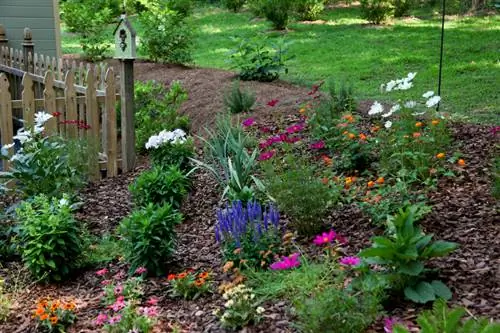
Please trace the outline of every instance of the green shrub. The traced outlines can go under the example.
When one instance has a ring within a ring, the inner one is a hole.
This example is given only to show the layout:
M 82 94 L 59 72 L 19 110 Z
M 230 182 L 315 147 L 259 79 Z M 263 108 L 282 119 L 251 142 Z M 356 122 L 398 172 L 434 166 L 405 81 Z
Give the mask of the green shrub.
M 370 22 L 370 23 L 379 24 L 385 21 L 391 14 L 393 10 L 393 6 L 390 0 L 361 0 L 361 5 L 362 17 Z
M 190 171 L 190 158 L 192 158 L 194 154 L 194 144 L 192 138 L 186 138 L 184 131 L 178 129 L 171 132 L 161 131 L 158 136 L 152 136 L 146 145 L 147 149 L 148 149 L 150 158 L 154 166 L 165 167 L 165 166 L 176 165 L 184 172 Z M 175 136 L 175 133 L 181 133 L 181 136 Z M 170 136 L 173 140 L 169 140 Z
M 337 84 L 332 80 L 330 80 L 327 87 L 328 89 L 328 94 L 330 98 L 330 105 L 329 105 L 333 112 L 339 115 L 343 113 L 352 113 L 356 111 L 356 102 L 353 95 L 354 95 L 353 88 L 351 84 L 344 82 L 342 82 L 339 86 L 337 91 Z
M 166 7 L 176 12 L 182 16 L 183 17 L 188 17 L 192 13 L 194 6 L 194 1 L 192 0 L 167 0 L 166 5 Z
M 135 109 L 136 149 L 141 152 L 146 152 L 145 146 L 151 136 L 158 133 L 163 130 L 181 129 L 187 131 L 189 127 L 189 118 L 186 116 L 181 116 L 178 111 L 183 102 L 187 100 L 187 93 L 178 81 L 173 81 L 168 91 L 162 84 L 153 81 L 148 81 L 144 83 L 140 82 L 136 82 L 135 87 Z
M 246 1 L 247 0 L 222 0 L 223 5 L 228 9 L 233 11 L 236 12 L 240 11 L 244 5 Z
M 187 188 L 189 183 L 186 175 L 184 175 L 177 165 L 172 165 L 164 168 L 156 166 L 149 170 L 143 172 L 129 188 L 134 202 L 137 207 L 145 207 L 151 204 L 158 206 L 162 206 L 168 203 L 176 209 L 180 208 L 183 200 L 188 192 Z
M 193 27 L 183 15 L 169 9 L 151 9 L 143 13 L 139 18 L 139 23 L 146 33 L 141 36 L 141 47 L 144 54 L 150 59 L 164 63 L 183 64 L 189 64 L 192 60 L 193 38 L 194 38 Z
M 410 10 L 414 4 L 414 0 L 393 0 L 394 10 L 394 17 L 399 18 L 408 15 Z
M 247 6 L 251 12 L 251 13 L 257 17 L 265 17 L 265 15 L 263 9 L 263 2 L 267 0 L 247 0 Z
M 113 235 L 107 234 L 96 236 L 92 235 L 88 235 L 84 237 L 85 241 L 85 261 L 84 265 L 87 267 L 98 267 L 115 260 L 122 256 L 123 246 L 119 239 Z
M 245 81 L 254 80 L 264 82 L 269 82 L 278 79 L 281 72 L 288 72 L 286 62 L 290 59 L 287 55 L 288 51 L 288 44 L 281 40 L 275 44 L 270 42 L 265 38 L 255 37 L 250 39 L 234 39 L 238 46 L 234 49 L 230 51 L 230 61 L 233 67 L 239 69 L 239 78 Z
M 309 20 L 307 21 L 317 20 L 324 9 L 325 0 L 296 0 L 296 12 L 301 20 Z
M 171 256 L 175 249 L 175 226 L 181 223 L 182 219 L 182 215 L 175 210 L 169 203 L 159 207 L 149 203 L 149 205 L 140 210 L 135 211 L 128 217 L 122 221 L 119 227 L 119 233 L 123 236 L 125 247 L 125 257 L 127 261 L 131 265 L 130 272 L 134 272 L 139 267 L 145 267 L 150 274 L 160 275 L 165 273 L 165 263 Z
M 5 322 L 8 318 L 10 314 L 12 307 L 12 301 L 8 294 L 5 293 L 4 287 L 5 281 L 2 279 L 0 279 L 0 323 L 1 323 Z
M 36 279 L 48 281 L 54 280 L 59 281 L 67 277 L 78 265 L 82 250 L 81 229 L 72 215 L 69 203 L 69 199 L 66 195 L 61 199 L 54 198 L 50 199 L 43 194 L 37 196 L 31 201 L 24 201 L 16 210 L 17 218 L 21 225 L 20 230 L 20 250 L 23 261 Z
M 261 11 L 264 15 L 273 25 L 276 30 L 283 30 L 287 28 L 289 21 L 289 16 L 293 13 L 294 7 L 294 0 L 260 0 Z
M 255 93 L 241 89 L 239 81 L 235 81 L 230 90 L 226 91 L 224 98 L 224 103 L 225 105 L 231 113 L 251 112 L 256 100 Z

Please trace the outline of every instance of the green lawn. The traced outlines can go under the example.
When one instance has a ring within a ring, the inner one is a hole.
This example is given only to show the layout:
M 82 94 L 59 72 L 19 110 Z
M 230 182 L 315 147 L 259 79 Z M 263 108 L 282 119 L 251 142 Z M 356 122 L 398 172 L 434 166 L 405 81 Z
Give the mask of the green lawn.
M 424 91 L 437 89 L 440 36 L 440 17 L 430 15 L 424 19 L 396 20 L 389 25 L 381 27 L 368 26 L 360 17 L 358 8 L 337 8 L 325 12 L 321 18 L 325 24 L 310 24 L 294 23 L 290 25 L 290 31 L 284 34 L 271 31 L 271 25 L 264 20 L 252 18 L 250 13 L 234 14 L 215 7 L 197 9 L 194 16 L 197 33 L 196 48 L 194 56 L 196 66 L 228 69 L 227 53 L 234 45 L 230 36 L 244 37 L 262 33 L 272 38 L 284 38 L 293 41 L 289 52 L 296 57 L 289 63 L 289 73 L 282 78 L 295 83 L 307 85 L 331 77 L 338 80 L 348 79 L 354 85 L 358 99 L 397 99 L 398 95 L 382 95 L 379 90 L 380 84 L 405 75 L 409 72 L 417 72 L 415 88 L 407 92 L 417 99 Z M 459 117 L 474 121 L 498 123 L 500 110 L 500 16 L 484 17 L 450 17 L 445 26 L 445 50 L 442 91 L 443 109 Z M 74 39 L 63 33 L 63 52 L 74 50 Z

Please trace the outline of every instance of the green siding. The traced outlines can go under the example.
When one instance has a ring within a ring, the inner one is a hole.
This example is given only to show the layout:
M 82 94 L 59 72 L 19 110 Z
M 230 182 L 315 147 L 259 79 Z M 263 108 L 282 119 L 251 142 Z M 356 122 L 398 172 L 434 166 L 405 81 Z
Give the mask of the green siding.
M 56 30 L 56 22 L 54 16 L 53 0 L 0 0 L 0 23 L 5 27 L 7 37 L 9 40 L 8 46 L 16 48 L 22 48 L 23 36 L 23 31 L 25 27 L 29 27 L 32 31 L 33 37 L 33 41 L 35 44 L 35 52 L 46 55 L 53 56 L 57 56 Z

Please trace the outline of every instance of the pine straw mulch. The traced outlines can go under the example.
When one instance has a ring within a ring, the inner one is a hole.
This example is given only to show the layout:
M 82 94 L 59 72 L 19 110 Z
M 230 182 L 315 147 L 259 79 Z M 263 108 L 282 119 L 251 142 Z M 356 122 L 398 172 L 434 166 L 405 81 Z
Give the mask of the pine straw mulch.
M 452 288 L 454 295 L 451 303 L 464 306 L 474 315 L 482 315 L 500 320 L 500 266 L 499 203 L 491 197 L 491 159 L 495 153 L 494 139 L 486 126 L 463 124 L 454 124 L 453 132 L 468 165 L 456 178 L 440 180 L 437 189 L 428 195 L 434 210 L 421 223 L 427 232 L 436 234 L 436 238 L 460 243 L 460 248 L 448 257 L 436 260 L 432 264 L 441 269 L 440 275 Z M 80 272 L 71 280 L 63 284 L 40 285 L 28 281 L 26 272 L 19 263 L 7 263 L 0 271 L 0 276 L 5 277 L 8 284 L 18 282 L 19 286 L 12 313 L 7 322 L 0 326 L 0 333 L 35 332 L 31 315 L 37 298 L 46 297 L 75 299 L 78 309 L 78 321 L 69 332 L 96 332 L 97 328 L 92 323 L 100 309 L 100 281 L 93 270 Z M 178 249 L 168 269 L 174 274 L 188 267 L 213 270 L 216 286 L 226 277 L 221 271 L 222 261 L 214 236 L 214 213 L 219 204 L 216 184 L 202 171 L 194 176 L 193 189 L 182 208 L 186 219 L 178 228 Z M 156 79 L 167 84 L 175 79 L 181 80 L 191 96 L 182 109 L 193 119 L 194 130 L 199 132 L 203 126 L 211 124 L 215 115 L 222 107 L 222 88 L 227 87 L 234 75 L 225 71 L 181 68 L 140 62 L 136 67 L 138 79 Z M 85 203 L 77 217 L 87 223 L 93 233 L 99 235 L 113 231 L 123 217 L 129 213 L 132 206 L 127 188 L 130 183 L 147 165 L 141 164 L 134 172 L 89 185 L 83 193 Z M 222 332 L 212 311 L 223 305 L 222 299 L 217 293 L 192 301 L 168 298 L 164 279 L 148 279 L 146 296 L 154 295 L 160 299 L 161 323 L 157 332 L 169 332 L 170 324 L 180 324 L 186 332 Z M 275 121 L 288 123 L 288 114 L 296 113 L 296 100 L 302 99 L 308 90 L 280 82 L 263 84 L 245 83 L 257 91 L 259 105 L 253 115 L 259 124 L 266 126 Z M 354 205 L 347 205 L 332 214 L 330 224 L 340 233 L 349 237 L 349 243 L 344 252 L 352 255 L 369 244 L 370 237 L 379 232 Z M 258 325 L 247 330 L 253 332 L 293 332 L 286 302 L 277 300 L 274 304 L 266 304 L 265 320 Z M 406 302 L 399 302 L 393 306 L 389 314 L 412 320 L 423 307 Z M 107 266 L 114 273 L 126 269 L 121 262 L 113 262 Z M 265 104 L 273 98 L 281 102 L 274 109 Z M 381 331 L 382 325 L 380 321 L 373 326 L 374 331 Z M 360 112 L 366 111 L 367 103 L 362 103 Z

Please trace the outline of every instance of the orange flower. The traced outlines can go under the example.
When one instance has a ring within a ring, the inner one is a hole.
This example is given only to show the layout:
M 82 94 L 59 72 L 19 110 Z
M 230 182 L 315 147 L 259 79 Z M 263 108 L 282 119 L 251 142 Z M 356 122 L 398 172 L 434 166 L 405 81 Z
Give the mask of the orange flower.
M 70 303 L 65 303 L 63 307 L 65 310 L 69 310 L 71 311 L 75 309 L 76 308 L 76 304 L 73 302 L 68 302 Z
M 377 132 L 380 128 L 380 126 L 375 126 L 370 129 L 372 133 L 373 132 Z
M 350 134 L 349 133 L 348 131 L 345 131 L 341 134 L 346 135 Z
M 300 114 L 304 114 L 306 111 L 306 109 L 305 108 L 301 108 L 299 111 Z
M 198 279 L 194 282 L 195 286 L 200 287 L 204 285 L 205 284 L 205 280 L 203 279 Z
M 227 261 L 223 267 L 223 272 L 227 272 L 233 268 L 234 264 L 234 262 L 232 261 L 228 261 L 228 263 Z
M 346 177 L 345 181 L 345 185 L 347 188 L 355 181 L 355 177 Z
M 322 158 L 325 163 L 327 166 L 331 166 L 333 164 L 333 160 L 329 157 L 325 155 Z
M 57 300 L 53 302 L 51 306 L 51 311 L 53 312 L 57 310 L 59 307 L 60 309 L 60 302 L 61 301 Z
M 349 133 L 348 136 L 351 140 L 352 139 L 356 138 L 356 135 L 352 133 Z
M 176 279 L 176 275 L 174 274 L 170 274 L 167 276 L 167 280 L 170 281 L 174 280 Z
M 375 183 L 374 181 L 369 181 L 367 185 L 369 189 L 370 188 L 372 187 L 376 184 Z
M 43 321 L 47 319 L 48 319 L 49 315 L 48 317 L 48 314 L 43 314 L 39 317 L 41 321 Z
M 324 185 L 328 185 L 329 181 L 330 180 L 326 177 L 324 177 L 322 178 L 322 182 Z
M 197 276 L 201 279 L 207 279 L 209 277 L 209 273 L 207 272 L 203 272 L 201 273 Z
M 181 272 L 183 273 L 179 273 L 177 276 L 178 279 L 182 279 L 186 277 L 187 275 L 187 273 L 185 272 Z
M 354 117 L 351 115 L 346 115 L 342 117 L 346 120 L 350 123 L 354 122 Z
M 367 138 L 367 136 L 365 134 L 361 133 L 360 135 L 359 133 L 359 138 L 362 140 L 366 140 Z
M 441 159 L 445 158 L 445 153 L 439 153 L 435 156 L 439 159 Z
M 459 159 L 458 161 L 458 165 L 462 167 L 464 167 L 466 164 L 464 160 L 463 159 Z
M 438 125 L 440 121 L 436 119 L 434 120 L 432 120 L 432 125 Z
M 423 126 L 423 123 L 421 122 L 416 122 L 415 126 L 419 128 Z
M 419 138 L 421 135 L 421 133 L 419 132 L 414 132 L 413 134 L 413 138 Z
M 39 308 L 38 306 L 35 312 L 35 315 L 40 317 L 41 315 L 45 313 L 45 309 L 44 308 L 39 306 Z
M 376 181 L 377 184 L 384 184 L 385 180 L 384 177 L 379 177 Z
M 53 326 L 54 325 L 57 324 L 58 320 L 57 316 L 51 316 L 49 319 L 49 320 Z

